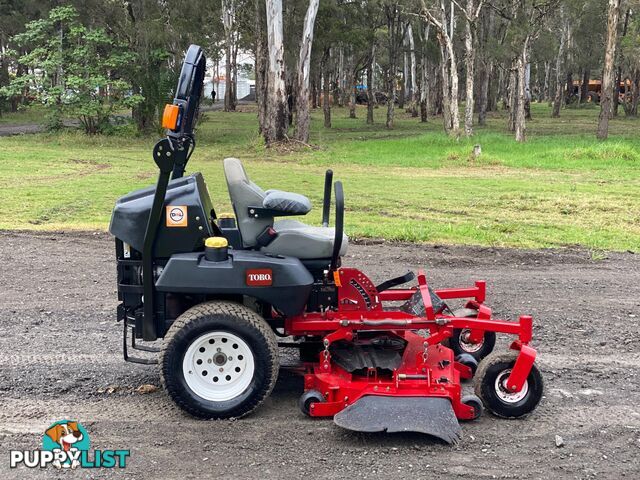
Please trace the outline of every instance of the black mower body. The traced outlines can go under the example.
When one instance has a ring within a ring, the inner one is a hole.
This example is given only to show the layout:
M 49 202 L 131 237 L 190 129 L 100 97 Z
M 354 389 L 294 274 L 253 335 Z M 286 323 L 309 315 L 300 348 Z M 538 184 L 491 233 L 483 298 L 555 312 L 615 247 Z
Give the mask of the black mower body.
M 200 172 L 170 181 L 167 188 L 165 206 L 171 206 L 186 207 L 187 217 L 184 227 L 169 226 L 165 220 L 160 223 L 154 245 L 154 257 L 166 258 L 175 253 L 190 252 L 203 248 L 205 239 L 214 235 L 212 222 L 215 217 L 206 184 Z M 114 208 L 109 229 L 110 233 L 136 250 L 142 253 L 145 231 L 157 187 L 153 186 L 131 192 L 118 199 Z M 163 212 L 163 217 L 167 212 Z
M 272 256 L 256 251 L 243 250 L 235 251 L 231 250 L 226 261 L 207 261 L 203 253 L 198 252 L 172 255 L 156 282 L 157 292 L 191 293 L 224 295 L 242 295 L 252 297 L 272 306 L 286 315 L 291 316 L 302 313 L 313 284 L 313 277 L 297 257 Z M 248 276 L 258 271 L 270 271 L 270 285 L 250 286 Z
M 304 311 L 314 283 L 314 278 L 306 266 L 297 258 L 272 255 L 253 250 L 233 249 L 239 234 L 238 228 L 219 228 L 204 179 L 199 172 L 191 175 L 173 180 L 168 183 L 164 206 L 153 249 L 154 279 L 154 314 L 157 334 L 162 337 L 167 328 L 178 315 L 195 303 L 213 298 L 232 298 L 240 300 L 247 297 L 274 308 L 288 316 L 298 315 Z M 122 303 L 118 311 L 118 318 L 137 326 L 135 336 L 142 337 L 142 309 L 144 294 L 143 288 L 142 257 L 145 231 L 157 187 L 149 187 L 129 193 L 117 200 L 112 216 L 109 230 L 116 238 L 116 253 L 118 261 L 118 293 Z M 203 241 L 212 236 L 226 236 L 229 240 L 228 257 L 222 261 L 210 261 L 205 258 Z M 169 226 L 168 218 L 171 208 L 177 206 L 184 208 L 187 216 L 184 227 Z M 248 277 L 252 272 L 270 272 L 270 281 L 252 284 Z

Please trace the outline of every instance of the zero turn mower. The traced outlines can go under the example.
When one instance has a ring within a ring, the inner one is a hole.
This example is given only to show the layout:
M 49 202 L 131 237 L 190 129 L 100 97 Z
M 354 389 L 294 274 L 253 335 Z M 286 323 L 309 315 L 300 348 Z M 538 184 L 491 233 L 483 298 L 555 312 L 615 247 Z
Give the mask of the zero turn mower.
M 299 348 L 300 362 L 292 368 L 304 378 L 304 392 L 298 401 L 302 412 L 313 417 L 332 417 L 338 426 L 357 431 L 418 431 L 452 443 L 460 438 L 459 420 L 476 420 L 485 408 L 499 417 L 520 417 L 531 412 L 542 398 L 543 384 L 532 346 L 532 317 L 523 315 L 516 321 L 495 320 L 485 301 L 485 284 L 482 280 L 467 288 L 430 289 L 423 272 L 411 273 L 376 285 L 361 271 L 341 265 L 349 243 L 344 231 L 344 199 L 342 183 L 333 181 L 331 170 L 325 176 L 322 226 L 310 226 L 293 219 L 274 219 L 307 214 L 312 206 L 303 195 L 276 190 L 264 190 L 251 181 L 239 159 L 224 159 L 224 172 L 235 215 L 216 216 L 202 174 L 182 175 L 195 146 L 194 127 L 203 86 L 205 59 L 199 46 L 192 45 L 186 54 L 173 104 L 166 106 L 162 122 L 168 134 L 154 146 L 153 157 L 160 171 L 156 186 L 135 191 L 117 200 L 109 230 L 116 238 L 119 307 L 116 313 L 124 328 L 124 355 L 127 362 L 159 363 L 162 383 L 170 397 L 184 410 L 203 419 L 241 417 L 255 410 L 272 391 L 280 369 L 278 347 Z M 507 352 L 492 353 L 497 332 L 516 337 Z M 131 348 L 159 353 L 160 361 L 128 355 Z M 461 381 L 474 378 L 475 394 L 464 395 Z M 333 188 L 335 195 L 335 227 L 328 227 Z M 136 340 L 153 341 L 162 339 L 161 349 L 136 344 Z M 448 304 L 455 299 L 466 301 L 464 308 L 452 311 Z M 417 287 L 397 288 L 417 278 Z

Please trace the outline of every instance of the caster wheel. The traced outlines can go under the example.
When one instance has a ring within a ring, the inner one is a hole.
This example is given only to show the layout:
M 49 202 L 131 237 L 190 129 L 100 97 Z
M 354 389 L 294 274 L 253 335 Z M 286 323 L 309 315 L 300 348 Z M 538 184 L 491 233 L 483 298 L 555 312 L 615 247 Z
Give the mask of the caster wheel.
M 455 361 L 470 368 L 474 376 L 478 367 L 478 361 L 475 357 L 470 354 L 466 353 L 462 353 L 455 357 Z
M 456 355 L 468 354 L 474 357 L 478 362 L 491 353 L 495 345 L 496 337 L 495 332 L 486 331 L 483 338 L 480 342 L 476 343 L 470 341 L 469 338 L 471 331 L 468 329 L 454 329 L 453 334 L 449 341 L 450 348 L 453 350 Z
M 481 399 L 475 395 L 472 394 L 468 395 L 462 396 L 461 403 L 474 407 L 474 417 L 468 420 L 476 420 L 482 415 L 483 411 L 483 405 Z
M 310 411 L 312 403 L 320 403 L 325 401 L 324 397 L 319 391 L 315 390 L 309 390 L 302 394 L 299 400 L 299 407 L 302 412 L 307 416 L 311 416 Z
M 524 416 L 534 410 L 542 398 L 543 390 L 543 380 L 540 372 L 534 363 L 522 389 L 518 392 L 511 392 L 506 389 L 506 382 L 511 372 L 519 352 L 510 351 L 503 353 L 493 353 L 480 362 L 475 378 L 475 393 L 481 398 L 485 408 L 495 415 L 504 418 L 516 418 Z

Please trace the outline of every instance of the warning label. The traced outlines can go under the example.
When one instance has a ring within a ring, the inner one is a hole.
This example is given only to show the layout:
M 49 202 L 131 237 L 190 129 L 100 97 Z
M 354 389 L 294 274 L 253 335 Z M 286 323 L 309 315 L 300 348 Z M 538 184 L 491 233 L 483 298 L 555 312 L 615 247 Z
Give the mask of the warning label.
M 166 227 L 187 227 L 188 223 L 187 206 L 166 206 Z

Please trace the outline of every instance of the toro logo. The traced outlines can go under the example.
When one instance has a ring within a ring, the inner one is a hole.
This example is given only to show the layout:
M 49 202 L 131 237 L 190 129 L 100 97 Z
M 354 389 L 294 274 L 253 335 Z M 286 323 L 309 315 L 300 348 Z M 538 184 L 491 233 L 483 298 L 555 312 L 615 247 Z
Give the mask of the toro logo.
M 273 275 L 271 269 L 247 269 L 246 272 L 246 284 L 249 286 L 268 286 L 272 285 L 273 281 Z

